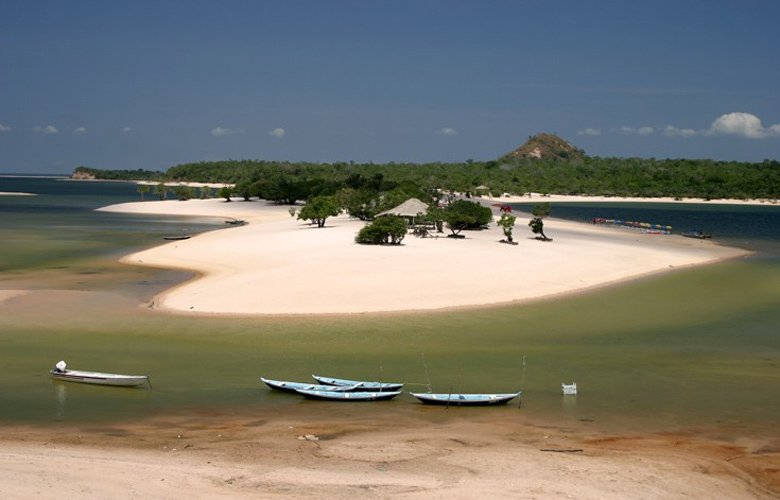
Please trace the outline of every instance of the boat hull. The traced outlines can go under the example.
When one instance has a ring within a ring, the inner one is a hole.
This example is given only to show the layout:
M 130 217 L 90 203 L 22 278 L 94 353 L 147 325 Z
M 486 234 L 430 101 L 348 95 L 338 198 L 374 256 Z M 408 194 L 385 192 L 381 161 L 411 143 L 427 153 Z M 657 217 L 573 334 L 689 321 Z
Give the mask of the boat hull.
M 432 405 L 453 406 L 488 406 L 503 405 L 520 396 L 520 392 L 516 393 L 500 394 L 450 394 L 410 393 L 423 403 Z
M 403 391 L 382 391 L 378 392 L 356 391 L 349 392 L 341 391 L 316 391 L 300 389 L 295 391 L 309 399 L 345 402 L 363 402 L 389 400 L 399 395 Z
M 72 370 L 67 370 L 63 372 L 55 370 L 51 370 L 51 377 L 57 380 L 99 385 L 127 387 L 136 387 L 150 382 L 148 376 L 115 374 Z
M 272 380 L 261 377 L 261 381 L 263 382 L 272 389 L 290 393 L 297 393 L 298 389 L 321 391 L 335 391 L 342 392 L 354 390 L 352 386 L 333 386 L 296 382 Z
M 363 381 L 342 379 L 312 375 L 313 378 L 322 384 L 330 386 L 352 386 L 354 387 L 353 391 L 360 392 L 372 392 L 376 391 L 383 392 L 391 392 L 400 391 L 404 385 L 403 383 L 389 383 L 373 381 Z

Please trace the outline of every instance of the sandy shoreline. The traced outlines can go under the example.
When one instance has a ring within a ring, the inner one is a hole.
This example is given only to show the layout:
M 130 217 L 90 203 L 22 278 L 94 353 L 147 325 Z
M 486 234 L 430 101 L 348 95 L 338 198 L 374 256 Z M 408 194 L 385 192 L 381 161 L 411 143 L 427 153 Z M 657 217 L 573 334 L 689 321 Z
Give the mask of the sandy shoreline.
M 552 219 L 545 223 L 546 233 L 555 240 L 547 243 L 534 240 L 522 214 L 515 228 L 516 247 L 497 243 L 504 237 L 496 225 L 484 231 L 464 232 L 466 239 L 406 237 L 402 246 L 386 247 L 356 245 L 353 237 L 365 223 L 342 216 L 330 218 L 325 228 L 315 228 L 290 216 L 288 207 L 276 206 L 263 201 L 244 201 L 205 200 L 136 202 L 104 207 L 106 211 L 154 214 L 208 216 L 246 219 L 250 224 L 201 234 L 187 240 L 170 243 L 123 257 L 124 263 L 196 271 L 203 276 L 155 297 L 153 307 L 180 312 L 218 314 L 311 314 L 385 312 L 482 306 L 528 300 L 588 289 L 676 268 L 713 262 L 748 254 L 743 250 L 719 246 L 711 241 L 693 240 L 671 235 L 654 235 Z
M 605 196 L 561 195 L 551 194 L 529 193 L 523 196 L 516 195 L 500 197 L 483 196 L 482 199 L 496 202 L 511 203 L 540 203 L 547 202 L 570 203 L 658 203 L 681 204 L 728 205 L 761 205 L 778 206 L 778 200 L 758 199 L 713 199 L 709 200 L 693 198 L 658 197 L 654 198 Z
M 0 439 L 0 481 L 4 498 L 235 498 L 242 497 L 277 498 L 395 498 L 579 498 L 596 499 L 709 497 L 716 493 L 723 498 L 772 498 L 774 474 L 762 478 L 762 472 L 777 465 L 777 455 L 749 442 L 729 444 L 703 441 L 683 434 L 659 436 L 604 436 L 539 426 L 519 417 L 517 409 L 506 407 L 480 415 L 462 416 L 454 409 L 435 421 L 427 419 L 396 423 L 389 417 L 384 421 L 310 419 L 302 420 L 260 414 L 253 421 L 241 418 L 159 419 L 133 424 L 112 424 L 93 428 L 13 429 L 16 439 Z

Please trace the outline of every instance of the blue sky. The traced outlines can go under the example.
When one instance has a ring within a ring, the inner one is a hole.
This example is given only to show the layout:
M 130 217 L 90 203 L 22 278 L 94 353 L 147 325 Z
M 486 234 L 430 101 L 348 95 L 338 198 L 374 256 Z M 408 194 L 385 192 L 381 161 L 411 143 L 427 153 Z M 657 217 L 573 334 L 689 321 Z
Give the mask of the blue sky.
M 175 164 L 201 160 L 254 158 L 299 161 L 415 162 L 495 159 L 538 132 L 554 132 L 595 156 L 690 158 L 753 161 L 780 158 L 780 2 L 772 0 L 589 1 L 585 0 L 247 1 L 72 1 L 0 0 L 0 172 L 69 173 L 75 167 L 164 169 Z

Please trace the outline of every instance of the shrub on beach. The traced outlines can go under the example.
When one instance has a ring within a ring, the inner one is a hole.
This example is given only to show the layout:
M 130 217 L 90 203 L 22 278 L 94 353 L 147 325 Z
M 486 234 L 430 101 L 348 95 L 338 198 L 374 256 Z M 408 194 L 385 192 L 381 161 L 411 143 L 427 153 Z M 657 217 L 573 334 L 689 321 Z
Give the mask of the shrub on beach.
M 379 217 L 361 229 L 356 236 L 355 241 L 360 244 L 381 244 L 400 245 L 406 235 L 407 229 L 406 221 L 401 217 L 393 215 L 385 215 Z

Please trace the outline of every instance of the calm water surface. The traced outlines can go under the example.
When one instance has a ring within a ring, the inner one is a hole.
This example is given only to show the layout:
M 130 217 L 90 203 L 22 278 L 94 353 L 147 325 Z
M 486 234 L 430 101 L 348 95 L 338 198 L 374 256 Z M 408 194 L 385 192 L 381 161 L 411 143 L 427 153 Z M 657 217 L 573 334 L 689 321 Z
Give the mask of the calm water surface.
M 780 244 L 780 211 L 777 207 L 581 206 L 553 206 L 553 216 L 587 221 L 596 215 L 670 224 L 683 230 L 701 227 L 729 243 L 758 251 L 754 257 L 667 274 L 593 292 L 520 305 L 466 311 L 381 315 L 239 318 L 191 317 L 162 314 L 138 306 L 157 292 L 186 278 L 182 275 L 115 264 L 116 257 L 140 247 L 158 244 L 163 233 L 223 229 L 223 221 L 126 216 L 91 211 L 96 207 L 139 198 L 133 185 L 122 183 L 79 183 L 40 179 L 0 179 L 0 191 L 39 192 L 37 197 L 0 197 L 0 289 L 45 288 L 0 307 L 0 364 L 6 373 L 0 380 L 0 421 L 46 424 L 106 421 L 191 411 L 240 412 L 287 411 L 304 415 L 320 412 L 361 418 L 389 412 L 412 417 L 434 414 L 405 395 L 391 402 L 362 405 L 319 404 L 268 391 L 259 383 L 259 376 L 306 381 L 311 374 L 405 381 L 411 390 L 458 391 L 525 391 L 522 407 L 490 408 L 477 411 L 515 411 L 556 425 L 586 422 L 596 428 L 629 431 L 697 429 L 721 435 L 772 435 L 780 409 Z M 151 374 L 153 390 L 105 388 L 51 381 L 47 370 L 61 358 L 75 368 Z M 581 393 L 573 399 L 560 396 L 560 382 L 577 381 Z

